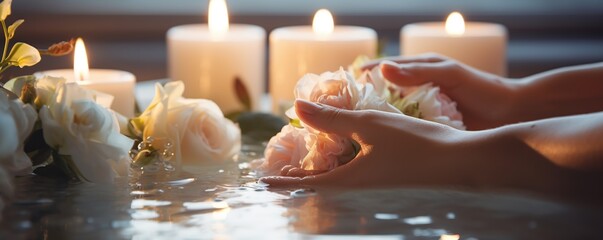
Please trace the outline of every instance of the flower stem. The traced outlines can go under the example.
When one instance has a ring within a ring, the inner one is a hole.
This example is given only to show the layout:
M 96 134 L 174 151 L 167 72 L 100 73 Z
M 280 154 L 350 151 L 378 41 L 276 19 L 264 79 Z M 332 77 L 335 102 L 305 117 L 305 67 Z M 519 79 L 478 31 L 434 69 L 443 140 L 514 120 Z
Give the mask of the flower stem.
M 2 58 L 1 60 L 3 61 L 5 60 L 8 47 L 9 41 L 8 31 L 6 26 L 6 22 L 3 20 L 0 21 L 1 23 L 4 35 L 5 40 L 4 45 L 3 51 Z

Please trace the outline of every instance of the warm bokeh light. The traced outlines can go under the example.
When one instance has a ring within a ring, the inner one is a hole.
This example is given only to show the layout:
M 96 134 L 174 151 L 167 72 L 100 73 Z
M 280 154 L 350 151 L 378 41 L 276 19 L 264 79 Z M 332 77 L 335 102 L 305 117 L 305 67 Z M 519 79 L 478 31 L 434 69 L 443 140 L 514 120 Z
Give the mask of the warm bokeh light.
M 460 235 L 456 234 L 448 235 L 450 234 L 445 234 L 440 236 L 440 240 L 458 240 L 460 239 Z
M 229 26 L 229 20 L 227 6 L 225 0 L 210 0 L 208 10 L 208 20 L 209 32 L 216 34 L 222 34 L 228 32 Z
M 84 43 L 82 39 L 78 38 L 75 45 L 74 56 L 74 68 L 75 80 L 77 81 L 81 81 L 88 80 L 89 78 L 89 71 L 88 60 Z
M 458 12 L 452 12 L 447 18 L 445 25 L 446 32 L 451 35 L 460 36 L 458 35 L 463 35 L 465 31 L 465 23 L 462 15 Z
M 314 32 L 318 34 L 329 34 L 333 32 L 334 30 L 334 22 L 332 14 L 326 9 L 320 9 L 314 15 L 312 27 Z

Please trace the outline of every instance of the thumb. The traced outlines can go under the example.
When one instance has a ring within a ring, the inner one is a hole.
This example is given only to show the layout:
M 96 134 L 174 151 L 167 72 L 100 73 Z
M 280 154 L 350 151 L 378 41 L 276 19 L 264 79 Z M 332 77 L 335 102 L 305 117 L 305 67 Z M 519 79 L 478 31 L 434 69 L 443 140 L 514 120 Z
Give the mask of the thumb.
M 458 78 L 459 74 L 458 68 L 454 68 L 451 62 L 447 61 L 437 62 L 433 63 L 429 62 L 419 62 L 399 64 L 389 61 L 385 61 L 380 65 L 383 76 L 394 84 L 402 86 L 414 86 L 423 84 L 428 82 L 432 82 L 436 85 L 446 88 L 453 86 Z
M 306 124 L 319 131 L 334 134 L 345 137 L 353 138 L 352 133 L 358 125 L 354 125 L 359 121 L 358 119 L 360 114 L 352 111 L 337 108 L 326 105 L 314 103 L 309 101 L 297 99 L 295 103 L 296 112 L 299 118 Z

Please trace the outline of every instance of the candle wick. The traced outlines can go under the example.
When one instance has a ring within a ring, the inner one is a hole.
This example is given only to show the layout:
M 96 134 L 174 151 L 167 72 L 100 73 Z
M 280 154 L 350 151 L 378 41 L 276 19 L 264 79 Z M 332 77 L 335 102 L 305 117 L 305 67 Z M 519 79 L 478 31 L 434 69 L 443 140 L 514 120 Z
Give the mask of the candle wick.
M 78 73 L 78 80 L 81 81 L 85 81 L 85 77 L 83 72 L 79 72 L 81 73 Z

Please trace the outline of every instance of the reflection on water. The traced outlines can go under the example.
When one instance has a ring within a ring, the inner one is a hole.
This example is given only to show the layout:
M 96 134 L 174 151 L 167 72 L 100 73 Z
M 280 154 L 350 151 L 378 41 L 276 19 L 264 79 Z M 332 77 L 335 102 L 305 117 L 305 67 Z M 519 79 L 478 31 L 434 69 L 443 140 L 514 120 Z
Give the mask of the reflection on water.
M 0 239 L 232 239 L 285 239 L 310 237 L 320 239 L 456 239 L 577 239 L 598 237 L 603 226 L 602 207 L 581 206 L 513 194 L 475 193 L 450 190 L 420 189 L 337 190 L 333 189 L 270 189 L 265 185 L 256 183 L 256 179 L 247 162 L 257 156 L 257 149 L 244 148 L 248 150 L 238 157 L 238 161 L 215 165 L 187 166 L 182 171 L 150 174 L 133 171 L 129 179 L 120 179 L 115 186 L 68 182 L 33 176 L 18 178 L 16 182 L 18 192 L 11 205 L 6 207 L 0 229 Z

